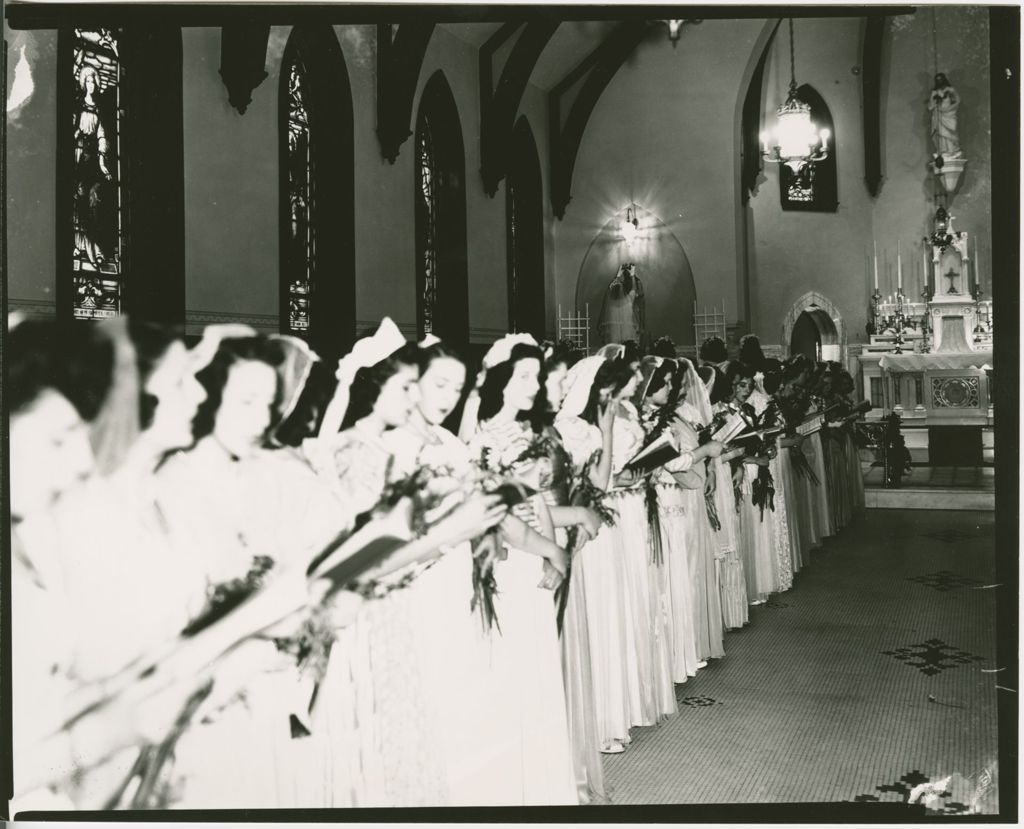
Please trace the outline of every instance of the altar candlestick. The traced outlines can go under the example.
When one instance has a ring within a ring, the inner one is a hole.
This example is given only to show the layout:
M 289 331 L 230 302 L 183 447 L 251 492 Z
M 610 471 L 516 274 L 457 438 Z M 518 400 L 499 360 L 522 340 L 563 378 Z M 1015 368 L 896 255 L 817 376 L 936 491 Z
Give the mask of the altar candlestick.
M 901 253 L 900 242 L 898 239 L 897 248 L 897 287 L 898 291 L 902 292 L 902 272 Z
M 878 276 L 878 267 L 877 246 L 877 242 L 873 242 L 874 250 L 873 267 L 874 265 L 874 286 L 876 293 L 879 287 Z

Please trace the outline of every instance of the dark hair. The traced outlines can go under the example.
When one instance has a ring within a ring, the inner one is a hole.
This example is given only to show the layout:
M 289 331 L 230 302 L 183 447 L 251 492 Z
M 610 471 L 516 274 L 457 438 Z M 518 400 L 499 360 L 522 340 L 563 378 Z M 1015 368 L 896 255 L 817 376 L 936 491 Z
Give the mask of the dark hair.
M 623 361 L 627 364 L 631 364 L 640 361 L 642 354 L 639 344 L 636 340 L 631 339 L 623 341 L 623 353 L 619 359 Z
M 669 378 L 674 378 L 679 364 L 674 360 L 665 359 L 656 367 L 649 380 L 644 394 L 644 398 L 654 395 L 664 386 Z M 678 383 L 676 383 L 673 391 L 678 391 Z
M 128 332 L 134 351 L 140 391 L 139 410 L 139 425 L 141 430 L 147 429 L 152 423 L 159 402 L 157 398 L 145 391 L 145 385 L 162 360 L 169 348 L 175 342 L 182 341 L 181 331 L 174 327 L 130 317 L 128 321 Z
M 783 376 L 781 370 L 774 370 L 765 373 L 763 383 L 765 392 L 770 395 L 774 395 L 783 383 Z
M 349 403 L 340 428 L 344 430 L 370 414 L 385 383 L 403 367 L 419 367 L 419 347 L 414 343 L 407 343 L 392 354 L 370 367 L 360 368 L 356 373 L 349 391 Z
M 766 359 L 761 348 L 759 340 L 756 335 L 748 334 L 742 337 L 740 341 L 739 357 L 739 361 L 746 364 L 755 372 L 762 370 L 763 365 Z
M 754 371 L 748 364 L 738 361 L 732 361 L 727 365 L 726 377 L 730 387 L 734 385 L 737 379 L 753 379 Z
M 629 364 L 615 360 L 605 360 L 597 371 L 588 396 L 588 400 L 580 416 L 584 420 L 593 425 L 597 424 L 598 406 L 601 391 L 606 388 L 610 389 L 613 396 L 622 390 L 633 376 L 633 372 Z
M 846 369 L 840 369 L 836 374 L 833 384 L 833 388 L 836 393 L 840 395 L 848 395 L 855 391 L 856 384 L 852 375 Z
M 50 320 L 25 320 L 8 333 L 5 350 L 7 377 L 4 387 L 5 399 L 9 411 L 16 414 L 31 406 L 43 391 L 51 389 L 63 395 L 86 421 L 95 417 L 112 384 L 114 355 L 113 345 L 107 337 L 100 336 L 96 327 L 83 325 L 61 326 Z
M 564 365 L 568 369 L 581 359 L 582 355 L 571 341 L 563 339 L 556 343 L 546 341 L 540 345 L 544 353 L 550 352 L 544 361 L 545 369 L 550 370 L 560 365 Z
M 283 347 L 278 343 L 259 336 L 254 337 L 230 338 L 221 341 L 211 362 L 197 374 L 196 378 L 206 391 L 206 399 L 199 404 L 192 425 L 193 438 L 197 441 L 213 432 L 217 414 L 223 399 L 223 392 L 233 367 L 244 362 L 261 362 L 276 370 L 284 361 Z M 275 397 L 271 404 L 274 415 L 268 428 L 268 435 L 276 428 L 278 405 L 281 392 L 280 378 L 277 378 Z
M 333 396 L 337 385 L 336 364 L 318 360 L 311 365 L 309 374 L 291 413 L 283 420 L 274 432 L 276 440 L 287 446 L 299 447 L 305 439 L 316 435 L 324 412 Z
M 535 432 L 539 432 L 543 425 L 537 418 L 537 413 L 545 412 L 547 408 L 545 385 L 544 357 L 540 347 L 522 343 L 513 346 L 509 359 L 487 370 L 479 392 L 480 403 L 478 415 L 480 421 L 488 420 L 500 411 L 504 402 L 504 391 L 513 373 L 516 363 L 526 359 L 536 359 L 540 366 L 538 395 L 533 408 L 517 414 L 518 419 L 528 421 Z
M 719 336 L 713 336 L 706 339 L 701 345 L 699 349 L 699 359 L 706 362 L 713 363 L 721 363 L 729 359 L 725 342 Z
M 655 341 L 651 349 L 651 355 L 658 356 L 668 359 L 676 359 L 676 348 L 674 343 L 670 337 L 666 336 L 662 336 Z
M 455 349 L 443 342 L 438 342 L 429 346 L 423 347 L 419 347 L 417 355 L 419 368 L 422 375 L 429 367 L 432 362 L 437 359 L 450 359 L 455 360 L 465 365 L 465 361 Z
M 713 405 L 728 399 L 731 393 L 731 383 L 727 378 L 725 373 L 715 365 L 706 365 L 700 367 L 697 371 L 705 385 L 713 376 L 713 380 L 709 392 L 710 403 Z

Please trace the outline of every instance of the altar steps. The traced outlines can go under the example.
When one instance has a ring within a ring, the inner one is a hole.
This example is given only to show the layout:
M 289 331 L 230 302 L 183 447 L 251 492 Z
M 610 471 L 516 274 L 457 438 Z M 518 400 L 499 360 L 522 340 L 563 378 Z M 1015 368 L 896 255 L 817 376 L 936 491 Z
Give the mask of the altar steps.
M 880 467 L 865 468 L 865 495 L 866 507 L 878 509 L 967 510 L 995 511 L 995 467 L 942 467 L 914 466 L 909 474 L 904 477 L 902 487 L 898 489 L 887 489 L 882 486 L 882 471 Z

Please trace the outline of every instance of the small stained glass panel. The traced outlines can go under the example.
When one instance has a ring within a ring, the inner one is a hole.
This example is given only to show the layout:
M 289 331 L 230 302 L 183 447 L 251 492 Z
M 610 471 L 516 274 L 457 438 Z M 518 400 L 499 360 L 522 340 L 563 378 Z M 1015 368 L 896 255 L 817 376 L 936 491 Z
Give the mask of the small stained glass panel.
M 301 336 L 307 333 L 310 327 L 310 305 L 315 289 L 313 276 L 316 250 L 315 235 L 311 219 L 314 208 L 313 165 L 310 147 L 310 129 L 306 99 L 306 71 L 301 61 L 297 56 L 288 68 L 288 188 L 290 223 L 290 234 L 286 261 L 288 284 L 288 326 L 291 333 Z
M 74 287 L 73 306 L 74 317 L 81 319 L 99 319 L 117 315 L 122 309 L 123 279 L 122 263 L 125 244 L 124 209 L 124 178 L 122 174 L 122 124 L 124 112 L 120 95 L 123 75 L 116 29 L 75 29 L 73 43 L 73 152 L 72 201 L 73 247 L 71 254 Z
M 419 304 L 422 335 L 433 333 L 436 315 L 437 295 L 437 250 L 438 204 L 436 160 L 432 130 L 429 116 L 423 118 L 422 126 L 417 135 L 418 189 L 417 232 L 419 236 L 419 262 L 422 290 Z

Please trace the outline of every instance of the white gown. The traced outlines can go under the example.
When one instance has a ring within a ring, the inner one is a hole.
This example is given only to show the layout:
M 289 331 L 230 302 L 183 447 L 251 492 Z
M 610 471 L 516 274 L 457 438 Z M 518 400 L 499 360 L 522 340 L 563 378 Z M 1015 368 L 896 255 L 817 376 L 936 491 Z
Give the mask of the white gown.
M 501 632 L 491 634 L 492 722 L 488 731 L 492 761 L 479 768 L 477 805 L 574 805 L 578 803 L 568 726 L 553 592 L 538 587 L 543 577 L 543 558 L 509 547 L 507 558 L 494 564 L 498 592 L 494 603 Z M 517 456 L 516 447 L 528 445 L 532 435 L 523 423 L 495 425 L 485 421 L 470 447 L 476 457 L 485 449 L 501 454 Z M 546 509 L 539 495 L 524 503 L 534 509 Z M 522 474 L 537 474 L 535 469 Z
M 264 450 L 236 462 L 211 438 L 204 438 L 192 450 L 170 457 L 158 474 L 161 508 L 181 542 L 199 555 L 203 576 L 210 586 L 247 575 L 256 555 L 273 558 L 276 568 L 309 563 L 337 533 L 351 526 L 354 515 L 292 450 Z M 323 806 L 322 787 L 313 783 L 322 772 L 325 750 L 320 733 L 292 737 L 291 717 L 308 726 L 308 712 L 315 681 L 299 671 L 294 657 L 278 650 L 270 637 L 294 632 L 295 624 L 268 633 L 260 643 L 250 643 L 251 662 L 243 667 L 252 672 L 240 692 L 225 697 L 216 691 L 198 712 L 195 726 L 181 738 L 176 752 L 178 772 L 184 777 L 181 806 L 188 808 L 283 808 Z M 231 679 L 218 673 L 214 682 Z

